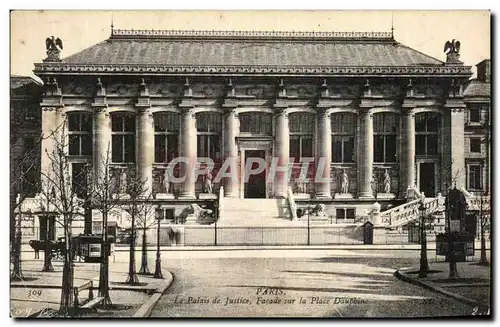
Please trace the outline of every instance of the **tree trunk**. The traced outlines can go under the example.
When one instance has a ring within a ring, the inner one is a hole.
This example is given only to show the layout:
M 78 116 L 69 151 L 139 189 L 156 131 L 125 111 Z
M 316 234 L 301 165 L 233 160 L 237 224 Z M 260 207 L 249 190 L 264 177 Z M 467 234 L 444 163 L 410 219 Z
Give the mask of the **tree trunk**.
M 99 284 L 99 289 L 98 296 L 105 298 L 101 303 L 102 308 L 104 309 L 108 307 L 112 304 L 109 293 L 109 264 L 108 249 L 109 243 L 107 239 L 107 219 L 108 219 L 106 210 L 103 213 L 103 236 L 101 250 L 101 258 Z
M 135 215 L 132 216 L 131 227 L 130 249 L 129 252 L 129 269 L 128 276 L 126 282 L 128 284 L 133 284 L 131 285 L 137 284 L 139 283 L 139 279 L 138 279 L 135 267 L 135 238 L 136 234 L 135 221 Z
M 13 271 L 11 275 L 11 281 L 19 281 L 24 279 L 22 274 L 21 263 L 21 236 L 22 238 L 21 231 L 21 216 L 22 214 L 20 209 L 18 217 L 15 228 L 15 236 L 14 241 L 12 245 L 13 267 Z
M 479 264 L 482 265 L 489 265 L 489 263 L 486 254 L 486 247 L 485 232 L 484 230 L 485 226 L 485 222 L 483 217 L 481 220 L 481 254 Z
M 74 272 L 73 261 L 73 256 L 70 227 L 65 227 L 65 234 L 64 236 L 65 240 L 63 273 L 62 280 L 62 285 L 60 307 L 59 311 L 63 316 L 72 315 L 74 305 L 73 290 L 73 276 Z
M 146 232 L 146 228 L 144 228 L 143 231 L 142 247 L 141 266 L 139 273 L 140 274 L 145 275 L 149 275 L 150 273 L 148 266 L 147 251 Z
M 102 302 L 102 308 L 106 308 L 112 304 L 109 293 L 109 258 L 107 254 L 108 248 L 107 242 L 102 245 L 103 254 L 102 259 L 100 266 L 99 290 L 98 295 L 99 297 L 103 297 L 104 299 Z
M 52 258 L 52 250 L 49 241 L 49 222 L 47 217 L 47 226 L 46 231 L 44 237 L 44 265 L 42 271 L 43 272 L 53 272 L 54 270 L 51 260 Z

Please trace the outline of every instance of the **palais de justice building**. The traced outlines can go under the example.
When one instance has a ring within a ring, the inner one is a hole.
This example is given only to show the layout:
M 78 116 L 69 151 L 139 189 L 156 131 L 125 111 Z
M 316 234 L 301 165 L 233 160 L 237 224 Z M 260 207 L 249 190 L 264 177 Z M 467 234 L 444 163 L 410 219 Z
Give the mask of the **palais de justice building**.
M 45 92 L 41 102 L 43 113 L 43 132 L 48 133 L 65 121 L 69 139 L 68 152 L 75 177 L 89 161 L 94 163 L 94 169 L 102 169 L 100 161 L 110 145 L 111 167 L 121 182 L 136 173 L 147 181 L 156 198 L 153 202 L 174 210 L 176 216 L 187 205 L 219 197 L 219 186 L 223 186 L 224 198 L 288 198 L 290 187 L 297 203 L 323 203 L 329 215 L 337 216 L 340 208 L 349 209 L 347 215 L 360 217 L 376 200 L 384 206 L 394 206 L 407 200 L 414 189 L 434 198 L 453 182 L 472 191 L 488 189 L 488 165 L 485 154 L 489 147 L 482 132 L 474 138 L 474 125 L 485 121 L 489 107 L 489 59 L 478 65 L 481 76 L 488 76 L 488 96 L 470 95 L 473 110 L 467 110 L 464 93 L 473 72 L 459 60 L 459 46 L 452 45 L 441 61 L 398 42 L 390 32 L 298 32 L 119 30 L 114 29 L 109 38 L 82 51 L 64 58 L 57 47 L 51 47 L 45 60 L 35 65 L 35 72 L 44 82 Z M 262 157 L 269 163 L 273 157 L 279 158 L 279 165 L 288 165 L 292 176 L 289 182 L 279 174 L 271 181 L 263 174 L 252 176 L 246 184 L 240 168 L 237 179 L 225 179 L 213 185 L 213 195 L 206 194 L 203 176 L 164 188 L 164 171 L 170 161 L 179 156 L 190 158 L 209 157 L 215 161 L 214 177 L 225 158 L 236 158 L 241 169 L 249 157 Z M 305 157 L 315 158 L 308 173 L 312 177 L 320 158 L 326 158 L 327 166 L 323 175 L 330 182 L 303 182 L 297 178 L 300 169 L 299 160 Z M 54 146 L 45 139 L 42 148 L 50 150 Z M 48 167 L 48 158 L 42 156 L 42 167 Z M 478 151 L 469 158 L 469 148 Z

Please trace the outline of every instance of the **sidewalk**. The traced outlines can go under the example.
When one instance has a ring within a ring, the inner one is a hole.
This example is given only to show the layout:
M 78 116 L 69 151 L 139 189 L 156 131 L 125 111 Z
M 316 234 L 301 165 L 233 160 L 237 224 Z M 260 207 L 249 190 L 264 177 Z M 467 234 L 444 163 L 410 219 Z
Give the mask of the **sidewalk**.
M 328 249 L 343 250 L 420 250 L 421 245 L 413 243 L 403 243 L 401 244 L 375 244 L 371 245 L 367 244 L 352 244 L 308 245 L 239 245 L 235 246 L 229 245 L 211 245 L 201 246 L 179 245 L 160 245 L 161 251 L 222 251 L 245 250 L 317 250 L 315 249 L 324 250 Z M 21 250 L 25 258 L 30 259 L 34 259 L 34 250 L 27 244 L 22 244 Z M 129 245 L 126 244 L 115 244 L 114 252 L 129 252 Z M 427 244 L 427 250 L 436 250 L 436 243 L 433 241 L 429 241 Z M 155 252 L 157 249 L 156 245 L 147 245 L 148 252 Z M 475 251 L 480 250 L 481 246 L 480 241 L 475 241 Z M 490 241 L 486 241 L 486 249 L 490 251 Z M 136 252 L 140 254 L 141 246 L 136 245 Z M 40 257 L 43 257 L 43 251 L 40 251 Z M 32 253 L 30 254 L 24 254 L 25 253 Z
M 429 263 L 430 271 L 427 278 L 418 278 L 418 266 L 407 268 L 403 268 L 395 272 L 394 275 L 401 280 L 423 287 L 453 298 L 459 301 L 478 307 L 477 314 L 485 314 L 490 307 L 491 291 L 491 285 L 490 281 L 491 267 L 478 265 L 477 262 L 457 262 L 457 269 L 459 278 L 452 280 L 448 279 L 449 271 L 449 262 L 439 262 Z
M 23 261 L 22 271 L 25 281 L 10 282 L 10 309 L 11 317 L 27 317 L 41 311 L 53 316 L 53 310 L 58 310 L 60 300 L 63 263 L 59 261 L 53 261 L 54 272 L 41 272 L 43 265 L 43 259 Z M 170 272 L 163 270 L 164 279 L 155 279 L 151 276 L 138 275 L 140 285 L 135 286 L 124 284 L 127 278 L 128 264 L 123 262 L 115 263 L 110 262 L 110 295 L 114 308 L 106 311 L 100 309 L 96 312 L 84 316 L 91 317 L 135 317 L 139 316 L 144 317 L 149 315 L 150 311 L 160 296 L 173 281 L 173 277 Z M 76 262 L 74 272 L 74 286 L 79 286 L 89 281 L 93 281 L 93 290 L 94 298 L 97 294 L 97 289 L 99 281 L 99 264 L 91 263 Z M 85 290 L 81 295 L 81 301 L 88 299 L 89 291 Z M 154 266 L 149 268 L 154 270 Z

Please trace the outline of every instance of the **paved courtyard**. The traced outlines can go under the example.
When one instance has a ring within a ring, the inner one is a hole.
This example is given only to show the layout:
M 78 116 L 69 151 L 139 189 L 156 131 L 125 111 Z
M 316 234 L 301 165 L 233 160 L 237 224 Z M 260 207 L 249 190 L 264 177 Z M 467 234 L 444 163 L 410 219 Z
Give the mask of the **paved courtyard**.
M 216 251 L 173 251 L 164 253 L 164 265 L 175 274 L 175 281 L 153 309 L 151 316 L 156 317 L 367 317 L 402 317 L 471 315 L 473 307 L 417 286 L 402 282 L 392 275 L 397 268 L 413 266 L 418 263 L 419 251 L 397 250 L 277 250 Z M 432 268 L 433 252 L 429 251 L 429 256 Z

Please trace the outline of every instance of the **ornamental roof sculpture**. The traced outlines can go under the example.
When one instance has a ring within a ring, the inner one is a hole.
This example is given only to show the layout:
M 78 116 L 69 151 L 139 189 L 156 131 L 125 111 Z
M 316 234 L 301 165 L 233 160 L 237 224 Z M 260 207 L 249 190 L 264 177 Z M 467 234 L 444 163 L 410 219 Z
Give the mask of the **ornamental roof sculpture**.
M 467 78 L 470 74 L 470 68 L 462 65 L 446 66 L 444 62 L 397 42 L 391 32 L 306 32 L 256 31 L 189 31 L 167 30 L 113 30 L 110 38 L 63 59 L 60 63 L 47 62 L 35 64 L 35 73 L 53 73 L 146 74 L 162 74 L 181 75 L 186 73 L 207 74 L 256 75 L 261 74 L 274 75 L 311 75 L 315 76 L 350 75 L 376 76 L 383 75 L 462 75 Z

